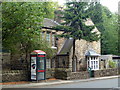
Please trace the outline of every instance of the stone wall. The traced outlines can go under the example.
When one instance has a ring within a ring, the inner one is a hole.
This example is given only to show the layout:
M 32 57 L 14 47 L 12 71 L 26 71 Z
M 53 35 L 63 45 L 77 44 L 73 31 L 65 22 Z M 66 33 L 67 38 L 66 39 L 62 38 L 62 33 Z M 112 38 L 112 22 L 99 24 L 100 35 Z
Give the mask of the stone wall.
M 54 78 L 55 74 L 55 68 L 48 68 L 50 69 L 46 69 L 46 79 L 53 78 Z
M 72 80 L 73 79 L 85 79 L 89 78 L 89 72 L 87 71 L 84 71 L 80 72 L 71 72 L 71 73 L 68 79 Z
M 65 41 L 65 38 L 58 38 L 57 42 L 56 40 L 57 46 L 57 51 L 59 51 L 62 47 Z
M 71 70 L 70 69 L 62 68 L 56 68 L 55 71 L 55 78 L 57 79 L 68 80 L 70 73 L 71 75 Z
M 72 72 L 70 69 L 64 68 L 49 68 L 51 69 L 46 69 L 46 79 L 54 78 L 59 79 L 65 80 L 80 79 L 85 79 L 90 78 L 90 73 L 87 71 L 76 72 Z M 9 70 L 4 70 L 2 73 L 2 82 L 8 82 L 23 81 L 29 81 L 30 79 L 30 70 L 29 72 L 25 70 L 11 70 L 7 71 Z M 94 77 L 99 77 L 110 76 L 119 75 L 120 73 L 120 67 L 118 71 L 118 68 L 114 68 L 116 69 L 110 69 L 100 70 L 94 71 Z
M 86 71 L 76 72 L 71 72 L 71 70 L 69 69 L 56 69 L 55 72 L 55 78 L 60 79 L 66 80 L 79 79 L 85 79 L 90 78 L 90 72 Z M 99 77 L 110 76 L 119 75 L 120 73 L 120 67 L 118 71 L 118 68 L 113 68 L 115 69 L 111 69 L 99 70 L 93 72 L 93 76 L 95 77 Z
M 4 70 L 4 71 L 2 71 L 2 82 L 16 82 L 16 81 L 29 81 L 30 80 L 30 75 L 31 75 L 29 70 L 29 72 L 25 70 L 10 70 L 8 71 L 8 70 Z M 55 74 L 55 69 L 48 69 L 46 70 L 46 79 L 49 79 L 49 78 L 54 78 L 54 74 Z M 29 73 L 29 74 L 28 74 Z M 28 76 L 29 75 L 29 76 Z
M 22 81 L 29 81 L 30 79 L 30 74 L 31 76 L 30 71 L 24 70 L 8 70 L 10 71 L 6 70 L 3 70 L 2 73 L 2 82 L 9 82 Z M 49 68 L 51 69 L 46 69 L 46 79 L 55 78 L 55 68 Z M 29 76 L 28 77 L 28 75 L 29 75 Z
M 71 72 L 71 70 L 69 69 L 63 69 L 65 70 L 61 69 L 56 69 L 55 74 L 55 78 L 60 79 L 66 80 L 79 79 L 85 79 L 89 78 L 89 72 L 88 71 L 78 72 Z
M 22 81 L 27 81 L 29 77 L 28 76 L 28 72 L 23 70 L 9 70 L 11 71 L 6 70 L 2 72 L 2 82 L 9 82 Z
M 80 68 L 82 68 L 82 66 L 86 66 L 87 62 L 85 56 L 86 52 L 89 50 L 93 49 L 96 53 L 100 54 L 101 51 L 100 46 L 100 41 L 96 42 L 97 41 L 92 42 L 88 42 L 84 40 L 76 40 L 76 49 L 75 47 L 76 51 L 75 53 L 77 57 L 77 65 L 78 63 L 77 67 L 79 72 Z
M 112 76 L 120 74 L 119 70 L 120 72 L 120 69 L 116 68 L 112 69 L 110 69 L 98 70 L 94 71 L 94 77 L 101 77 L 108 76 Z

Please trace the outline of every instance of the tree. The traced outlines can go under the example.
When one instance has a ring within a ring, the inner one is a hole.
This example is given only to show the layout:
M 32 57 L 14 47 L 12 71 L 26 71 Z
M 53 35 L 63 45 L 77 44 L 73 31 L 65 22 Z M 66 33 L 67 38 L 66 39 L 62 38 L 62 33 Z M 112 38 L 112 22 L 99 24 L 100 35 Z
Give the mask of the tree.
M 111 18 L 108 18 L 104 16 L 104 24 L 105 30 L 103 34 L 103 39 L 104 41 L 103 42 L 105 46 L 104 46 L 102 51 L 103 51 L 104 54 L 114 54 L 118 55 L 118 26 L 117 21 L 118 23 L 117 18 L 118 20 L 117 15 L 114 14 L 113 13 Z
M 87 11 L 89 15 L 90 19 L 91 18 L 95 25 L 101 33 L 105 30 L 103 23 L 103 19 L 102 12 L 103 14 L 102 9 L 102 5 L 98 2 L 92 2 L 89 6 L 88 10 Z
M 118 55 L 120 55 L 120 14 L 118 14 Z
M 15 53 L 20 54 L 25 53 L 26 55 L 26 63 L 28 63 L 28 59 L 27 61 L 28 55 L 32 50 L 37 49 L 41 49 L 47 52 L 51 52 L 50 57 L 52 53 L 52 50 L 46 45 L 44 44 L 47 42 L 44 42 L 41 40 L 40 33 L 42 25 L 43 18 L 46 17 L 46 13 L 52 16 L 51 13 L 55 12 L 52 6 L 46 7 L 45 8 L 46 3 L 48 5 L 52 5 L 53 3 L 46 2 L 48 3 L 42 2 L 37 3 L 35 2 L 15 2 L 17 3 L 11 2 L 3 2 L 2 5 L 2 33 L 3 49 L 11 50 L 9 51 L 13 54 Z
M 102 55 L 105 50 L 104 46 L 105 47 L 104 39 L 104 35 L 103 37 L 105 29 L 103 22 L 104 22 L 103 18 L 102 14 L 103 16 L 102 5 L 98 2 L 95 3 L 96 2 L 91 3 L 89 9 L 88 10 L 90 19 L 91 18 L 95 25 L 101 33 L 101 49 Z
M 118 39 L 119 41 L 118 36 L 118 25 L 117 20 L 118 22 L 118 17 L 117 17 L 118 15 L 111 12 L 110 11 L 107 7 L 103 6 L 99 3 L 92 3 L 90 6 L 89 10 L 88 8 L 89 15 L 92 20 L 95 24 L 98 29 L 101 33 L 101 53 L 104 54 L 114 54 L 118 55 L 118 50 L 119 52 L 118 45 Z
M 61 24 L 63 25 L 55 27 L 55 29 L 59 29 L 64 30 L 64 33 L 61 35 L 58 36 L 67 38 L 72 37 L 74 39 L 73 42 L 73 60 L 74 62 L 75 54 L 75 42 L 78 38 L 79 40 L 82 39 L 89 41 L 90 41 L 90 42 L 99 40 L 99 34 L 98 36 L 97 32 L 92 32 L 92 31 L 94 28 L 94 26 L 86 26 L 85 24 L 85 20 L 87 20 L 88 16 L 87 12 L 88 4 L 89 3 L 83 2 L 68 2 L 67 4 L 66 2 L 66 7 L 67 7 L 64 11 L 62 17 L 61 17 L 64 21 L 65 22 Z
M 54 2 L 50 1 L 52 2 L 44 2 L 43 4 L 43 8 L 42 6 L 43 10 L 44 14 L 45 12 L 44 16 L 45 18 L 49 18 L 54 19 L 55 15 L 54 17 L 54 12 L 58 7 L 58 2 Z

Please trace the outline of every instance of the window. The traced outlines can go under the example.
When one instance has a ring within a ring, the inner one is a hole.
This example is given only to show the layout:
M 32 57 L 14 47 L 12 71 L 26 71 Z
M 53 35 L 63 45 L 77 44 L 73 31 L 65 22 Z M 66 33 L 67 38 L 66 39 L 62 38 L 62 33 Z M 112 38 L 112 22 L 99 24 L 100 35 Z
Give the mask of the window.
M 51 60 L 50 59 L 46 59 L 46 68 L 51 68 Z
M 95 58 L 98 59 L 98 57 Z
M 50 44 L 50 33 L 47 33 L 46 35 L 46 39 Z
M 99 68 L 99 58 L 97 57 L 90 57 L 91 59 L 86 62 L 88 62 L 88 66 L 91 67 L 92 70 L 98 70 Z M 97 59 L 96 60 L 96 58 L 97 58 Z
M 89 61 L 89 57 L 87 57 L 88 59 Z
M 89 66 L 89 60 L 88 62 L 88 68 Z
M 42 57 L 40 57 L 40 60 L 38 62 L 38 67 L 39 65 L 38 69 L 44 70 L 45 69 L 44 66 L 44 58 Z
M 66 63 L 64 59 L 63 58 L 62 65 L 63 63 L 63 67 L 67 66 L 66 65 Z
M 93 69 L 93 61 L 91 61 L 91 69 Z
M 45 36 L 44 32 L 42 32 L 41 35 L 42 40 L 44 40 Z
M 94 70 L 96 68 L 96 64 L 94 60 Z
M 98 61 L 96 61 L 96 68 L 98 68 Z
M 52 46 L 55 46 L 55 34 L 52 34 Z
M 93 57 L 91 57 L 91 60 L 93 60 Z

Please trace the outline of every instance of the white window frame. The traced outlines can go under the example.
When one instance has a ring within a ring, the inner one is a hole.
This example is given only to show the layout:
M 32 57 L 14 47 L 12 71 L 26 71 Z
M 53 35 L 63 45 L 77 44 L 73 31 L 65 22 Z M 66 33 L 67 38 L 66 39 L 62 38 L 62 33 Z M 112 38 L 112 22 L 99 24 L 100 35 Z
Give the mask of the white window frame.
M 92 56 L 88 56 L 90 57 L 87 57 L 87 67 L 89 67 L 93 70 L 99 70 L 99 57 Z M 88 62 L 89 62 L 89 63 L 88 64 Z

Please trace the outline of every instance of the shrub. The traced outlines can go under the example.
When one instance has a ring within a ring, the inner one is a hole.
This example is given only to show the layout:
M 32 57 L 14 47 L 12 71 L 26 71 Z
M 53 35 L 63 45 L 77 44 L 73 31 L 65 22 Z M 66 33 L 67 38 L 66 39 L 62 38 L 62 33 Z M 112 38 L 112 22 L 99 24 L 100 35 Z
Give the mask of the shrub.
M 112 61 L 113 60 L 109 60 L 109 67 L 111 68 L 115 68 L 116 66 L 116 62 Z

